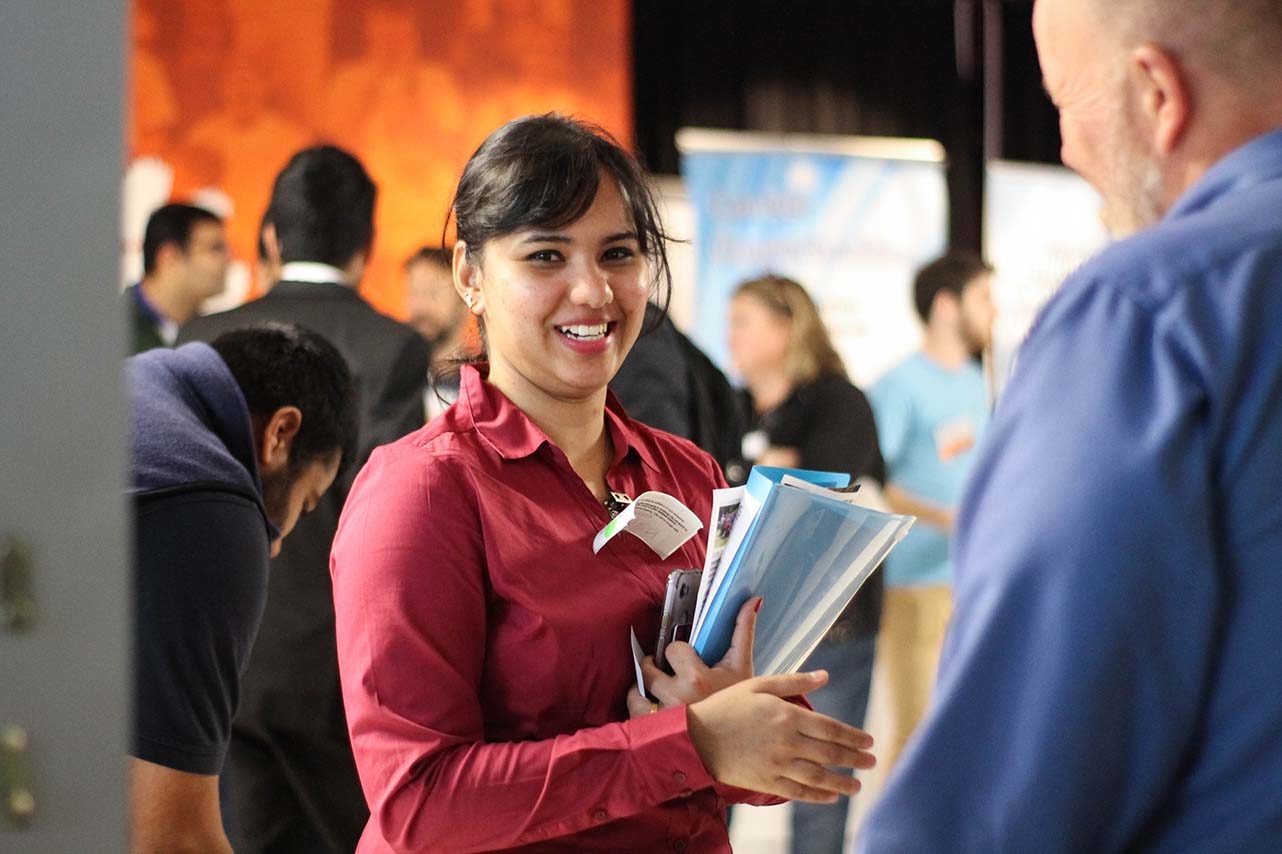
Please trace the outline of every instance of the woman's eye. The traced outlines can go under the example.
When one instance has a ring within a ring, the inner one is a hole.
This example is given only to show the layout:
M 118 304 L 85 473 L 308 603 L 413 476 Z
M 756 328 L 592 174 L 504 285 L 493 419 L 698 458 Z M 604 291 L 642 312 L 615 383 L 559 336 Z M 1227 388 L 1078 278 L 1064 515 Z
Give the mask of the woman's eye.
M 547 250 L 540 250 L 527 256 L 527 260 L 539 262 L 553 262 L 561 260 L 561 254 L 556 250 L 549 249 Z
M 629 247 L 613 247 L 605 251 L 603 258 L 607 261 L 627 260 L 635 257 L 635 251 Z

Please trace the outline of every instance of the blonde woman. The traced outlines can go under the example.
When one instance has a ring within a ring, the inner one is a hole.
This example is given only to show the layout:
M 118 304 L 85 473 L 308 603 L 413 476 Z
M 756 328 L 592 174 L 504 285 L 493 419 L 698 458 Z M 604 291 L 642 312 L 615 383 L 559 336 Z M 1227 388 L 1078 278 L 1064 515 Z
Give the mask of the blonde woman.
M 852 479 L 867 476 L 881 482 L 885 476 L 872 410 L 863 393 L 851 383 L 815 305 L 803 287 L 792 279 L 771 275 L 741 283 L 730 304 L 729 348 L 735 371 L 745 384 L 744 397 L 751 427 L 744 444 L 744 456 L 752 462 L 850 473 Z M 807 696 L 817 711 L 860 727 L 867 705 L 882 596 L 881 572 L 874 575 L 804 667 L 827 669 L 831 677 L 828 686 Z M 795 803 L 793 817 L 792 852 L 841 852 L 849 801 L 844 797 L 832 805 Z

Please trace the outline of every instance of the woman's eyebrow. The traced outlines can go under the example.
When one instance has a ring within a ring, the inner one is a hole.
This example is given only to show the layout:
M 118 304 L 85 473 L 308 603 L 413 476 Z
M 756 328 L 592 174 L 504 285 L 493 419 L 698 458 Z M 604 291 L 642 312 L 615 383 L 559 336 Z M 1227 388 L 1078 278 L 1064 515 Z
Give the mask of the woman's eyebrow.
M 541 243 L 553 243 L 566 244 L 574 242 L 569 236 L 563 234 L 547 233 L 534 233 L 522 239 L 520 244 Z M 637 232 L 633 231 L 625 231 L 611 234 L 602 238 L 601 243 L 607 243 L 639 239 Z

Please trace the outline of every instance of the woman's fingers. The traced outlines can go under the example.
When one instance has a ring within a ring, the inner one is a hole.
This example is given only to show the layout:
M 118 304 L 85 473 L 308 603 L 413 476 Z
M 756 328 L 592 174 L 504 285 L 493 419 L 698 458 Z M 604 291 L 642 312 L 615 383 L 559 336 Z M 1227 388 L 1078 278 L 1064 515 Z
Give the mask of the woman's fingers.
M 668 647 L 667 659 L 673 670 L 676 681 L 680 683 L 683 696 L 687 702 L 693 702 L 704 698 L 715 692 L 739 683 L 751 677 L 751 672 L 734 669 L 723 663 L 715 667 L 709 667 L 705 664 L 691 645 L 685 642 L 675 642 Z M 752 666 L 748 655 L 748 667 Z
M 866 751 L 831 742 L 818 740 L 798 734 L 795 752 L 797 757 L 821 765 L 865 770 L 874 766 L 876 761 L 874 755 Z
M 665 655 L 668 663 L 671 667 L 674 674 L 679 678 L 689 680 L 696 680 L 708 672 L 709 668 L 704 664 L 691 645 L 685 642 L 677 641 L 667 647 Z
M 831 791 L 807 786 L 790 778 L 780 776 L 773 780 L 770 785 L 762 787 L 763 792 L 790 800 L 824 804 L 834 803 L 838 798 L 838 793 Z
M 652 691 L 653 687 L 655 683 L 672 677 L 656 666 L 652 656 L 647 656 L 641 660 L 642 675 L 647 691 Z
M 799 713 L 798 717 L 797 730 L 801 735 L 823 742 L 828 742 L 859 750 L 866 750 L 874 744 L 872 736 L 860 729 L 819 713 L 798 708 Z
M 629 715 L 630 718 L 642 717 L 653 712 L 653 706 L 650 700 L 640 694 L 635 686 L 629 689 L 626 702 Z
M 700 658 L 691 645 L 685 642 L 674 642 L 667 647 L 666 658 L 672 670 L 672 675 L 660 670 L 648 656 L 641 664 L 647 692 L 666 706 L 688 704 L 700 701 L 721 690 L 744 680 L 751 674 L 738 672 L 726 666 L 708 667 Z
M 772 695 L 783 698 L 801 695 L 822 687 L 829 679 L 826 671 L 819 670 L 807 672 L 757 677 L 745 683 L 752 692 Z
M 800 759 L 794 759 L 783 771 L 782 776 L 810 789 L 837 794 L 854 795 L 861 789 L 860 782 L 852 776 L 834 771 L 816 763 Z
M 642 672 L 648 694 L 655 698 L 665 707 L 682 705 L 699 698 L 690 696 L 688 688 L 684 685 L 684 681 L 665 672 L 656 666 L 652 657 L 648 656 L 642 661 Z M 671 660 L 672 647 L 669 647 L 669 660 Z

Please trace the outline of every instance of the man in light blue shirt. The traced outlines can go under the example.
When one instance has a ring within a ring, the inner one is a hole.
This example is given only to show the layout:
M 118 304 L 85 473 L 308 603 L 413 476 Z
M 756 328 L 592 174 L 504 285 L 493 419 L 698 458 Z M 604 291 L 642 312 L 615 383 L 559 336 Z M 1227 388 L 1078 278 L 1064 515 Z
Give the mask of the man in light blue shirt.
M 924 325 L 923 348 L 891 369 L 869 392 L 887 473 L 885 496 L 894 511 L 915 516 L 920 520 L 885 563 L 886 587 L 877 665 L 885 676 L 892 731 L 880 736 L 879 761 L 891 768 L 926 709 L 951 608 L 951 568 L 948 557 L 954 514 L 975 456 L 975 447 L 989 420 L 988 387 L 974 355 L 988 346 L 994 313 L 991 297 L 991 269 L 978 258 L 957 252 L 938 259 L 918 271 L 913 288 L 915 305 Z
M 955 546 L 956 598 L 932 708 L 860 837 L 865 852 L 1276 852 L 1282 847 L 1282 283 L 1282 4 L 1269 0 L 1036 0 L 1034 27 L 1047 88 L 1061 112 L 1065 161 L 1101 190 L 1110 227 L 1136 235 L 1111 247 L 1070 277 L 1036 322 L 994 418 L 963 501 Z

